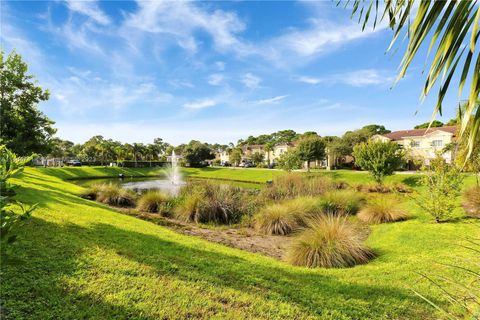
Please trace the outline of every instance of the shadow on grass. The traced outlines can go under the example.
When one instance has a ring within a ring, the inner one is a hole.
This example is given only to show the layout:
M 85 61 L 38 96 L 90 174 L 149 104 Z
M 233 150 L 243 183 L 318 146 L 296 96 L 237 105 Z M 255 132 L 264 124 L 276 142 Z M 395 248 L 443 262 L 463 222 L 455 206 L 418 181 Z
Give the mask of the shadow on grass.
M 417 176 L 410 176 L 403 179 L 402 182 L 411 187 L 418 187 L 420 184 L 421 177 Z
M 219 296 L 230 304 L 229 308 L 239 308 L 231 290 L 255 294 L 254 305 L 270 302 L 263 308 L 280 303 L 293 305 L 311 316 L 321 317 L 335 314 L 347 318 L 384 318 L 386 310 L 395 310 L 396 318 L 400 315 L 406 319 L 422 318 L 419 307 L 411 308 L 412 304 L 423 304 L 407 290 L 380 284 L 374 286 L 342 281 L 331 275 L 301 268 L 292 268 L 266 260 L 260 262 L 248 259 L 234 253 L 226 254 L 212 247 L 202 248 L 203 241 L 198 241 L 196 245 L 167 240 L 167 235 L 151 235 L 118 228 L 109 224 L 95 224 L 88 228 L 73 224 L 59 225 L 33 217 L 26 226 L 21 237 L 21 244 L 13 263 L 3 263 L 2 269 L 3 287 L 1 300 L 8 318 L 96 318 L 100 319 L 123 318 L 153 319 L 159 317 L 188 318 L 190 312 L 197 312 L 202 317 L 211 317 L 224 311 L 222 307 L 192 310 L 178 305 L 178 314 L 162 314 L 162 303 L 169 306 L 171 301 L 159 301 L 158 310 L 144 310 L 140 302 L 144 288 L 127 287 L 122 283 L 117 284 L 124 289 L 99 287 L 95 289 L 109 295 L 109 303 L 99 292 L 83 293 L 80 289 L 88 289 L 88 283 L 102 277 L 115 277 L 126 272 L 133 278 L 152 277 L 152 282 L 159 276 L 168 276 L 199 289 L 194 296 L 185 296 L 186 302 L 190 299 L 214 299 Z M 148 266 L 155 271 L 150 275 L 138 274 L 122 265 L 89 257 L 87 252 L 93 248 L 109 252 L 113 251 L 119 256 Z M 248 304 L 242 307 L 242 312 L 261 318 L 275 318 L 279 309 L 263 309 L 264 314 L 254 314 L 259 309 L 247 310 L 254 307 Z M 131 300 L 121 301 L 129 307 L 115 305 L 110 294 L 121 294 L 122 289 L 128 291 Z M 76 281 L 74 286 L 67 285 L 69 280 Z M 178 239 L 189 239 L 180 235 Z M 89 279 L 89 271 L 94 273 Z M 136 280 L 129 278 L 130 284 Z M 142 317 L 132 317 L 141 313 Z

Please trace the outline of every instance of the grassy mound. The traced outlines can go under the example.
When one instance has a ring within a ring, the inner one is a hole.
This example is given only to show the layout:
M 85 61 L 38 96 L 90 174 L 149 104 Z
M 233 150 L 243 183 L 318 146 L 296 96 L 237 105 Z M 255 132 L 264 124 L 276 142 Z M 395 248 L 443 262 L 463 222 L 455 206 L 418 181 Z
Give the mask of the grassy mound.
M 267 235 L 286 235 L 291 233 L 300 227 L 305 225 L 305 219 L 307 218 L 321 213 L 321 209 L 318 204 L 318 200 L 310 197 L 301 197 L 292 200 L 288 200 L 281 203 L 269 205 L 261 209 L 253 218 L 256 230 Z
M 358 211 L 363 201 L 363 196 L 355 192 L 351 191 L 334 191 L 328 193 L 324 195 L 320 201 L 320 206 L 325 213 L 335 215 L 348 214 L 346 215 L 356 214 Z
M 309 223 L 309 227 L 292 242 L 287 255 L 287 261 L 292 264 L 298 266 L 332 268 L 343 268 L 366 263 L 375 256 L 373 252 L 363 244 L 364 236 L 363 232 L 347 221 L 347 217 L 331 215 L 323 215 Z
M 181 199 L 175 210 L 177 218 L 186 221 L 190 221 L 198 223 L 210 223 L 227 224 L 239 222 L 241 217 L 252 213 L 255 203 L 248 193 L 241 189 L 230 185 L 219 184 L 207 181 L 190 184 L 182 191 Z
M 463 195 L 464 199 L 462 205 L 467 215 L 471 217 L 480 218 L 480 186 L 473 186 L 465 190 L 465 191 Z
M 159 213 L 163 215 L 167 215 L 171 209 L 171 197 L 162 192 L 155 190 L 151 190 L 143 194 L 139 199 L 137 205 L 137 210 L 141 211 L 153 213 Z
M 135 195 L 132 191 L 125 189 L 113 184 L 105 184 L 100 187 L 98 192 L 96 196 L 96 200 L 102 203 L 114 206 L 125 207 L 135 207 Z
M 301 175 L 293 173 L 289 173 L 275 178 L 271 184 L 262 190 L 261 196 L 267 199 L 276 200 L 290 199 L 303 196 L 316 196 L 321 195 L 334 188 L 335 184 L 331 178 L 327 176 L 322 176 L 318 175 L 314 176 Z
M 404 209 L 399 207 L 400 200 L 395 197 L 390 197 L 383 196 L 377 197 L 367 201 L 367 203 L 360 211 L 357 216 L 361 220 L 365 222 L 375 224 L 392 222 L 406 220 L 408 216 Z

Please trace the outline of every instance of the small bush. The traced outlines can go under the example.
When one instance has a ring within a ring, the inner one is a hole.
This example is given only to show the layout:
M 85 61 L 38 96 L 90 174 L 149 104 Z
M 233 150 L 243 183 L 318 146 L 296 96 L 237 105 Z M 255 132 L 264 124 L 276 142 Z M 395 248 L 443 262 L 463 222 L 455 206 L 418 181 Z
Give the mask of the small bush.
M 103 203 L 114 206 L 125 207 L 131 207 L 135 206 L 135 195 L 130 190 L 124 189 L 116 185 L 112 184 L 104 184 L 100 189 L 97 195 L 96 200 Z
M 166 215 L 170 212 L 171 206 L 171 200 L 169 196 L 157 190 L 151 190 L 142 195 L 138 201 L 137 209 L 141 211 L 153 213 L 158 213 L 162 215 Z
M 250 215 L 254 212 L 256 205 L 255 198 L 251 197 L 245 190 L 230 185 L 214 183 L 205 180 L 204 182 L 191 184 L 184 188 L 182 192 L 181 199 L 175 211 L 178 218 L 185 221 L 193 221 L 197 223 L 207 223 L 211 222 L 225 224 L 235 223 L 239 221 L 243 215 Z
M 473 217 L 480 218 L 480 186 L 473 186 L 465 191 L 463 195 L 464 199 L 462 205 L 465 211 L 468 216 Z
M 366 263 L 375 256 L 373 252 L 362 243 L 366 235 L 352 224 L 348 222 L 346 217 L 342 216 L 324 215 L 310 222 L 308 228 L 296 238 L 293 241 L 287 252 L 287 261 L 293 265 L 304 266 L 311 268 L 317 267 L 332 268 L 343 268 Z
M 383 223 L 399 221 L 407 219 L 407 215 L 405 211 L 400 208 L 398 204 L 400 202 L 395 198 L 382 196 L 367 201 L 367 203 L 358 214 L 358 218 L 363 221 L 369 223 Z
M 260 210 L 253 218 L 256 230 L 267 235 L 286 235 L 292 233 L 300 227 L 305 225 L 305 219 L 321 214 L 321 210 L 317 199 L 311 198 L 301 197 L 291 200 L 285 201 L 281 203 L 269 205 Z
M 301 196 L 315 196 L 322 195 L 335 187 L 335 185 L 330 177 L 314 175 L 307 176 L 295 173 L 291 173 L 282 175 L 275 178 L 272 183 L 261 191 L 261 197 L 272 200 L 277 200 L 292 199 Z
M 362 196 L 355 192 L 347 191 L 334 191 L 326 194 L 322 197 L 319 204 L 322 209 L 324 213 L 326 213 L 334 215 L 345 214 L 349 215 L 357 213 L 360 207 L 363 200 Z

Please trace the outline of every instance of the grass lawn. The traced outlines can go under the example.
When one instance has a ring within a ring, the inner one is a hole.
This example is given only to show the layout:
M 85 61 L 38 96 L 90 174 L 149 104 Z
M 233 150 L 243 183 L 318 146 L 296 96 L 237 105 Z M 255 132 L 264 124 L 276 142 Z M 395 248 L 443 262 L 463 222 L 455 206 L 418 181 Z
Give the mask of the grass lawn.
M 446 304 L 443 295 L 415 272 L 438 273 L 461 279 L 462 273 L 439 266 L 437 262 L 458 264 L 474 257 L 472 252 L 459 246 L 466 243 L 465 237 L 479 237 L 479 229 L 469 220 L 437 224 L 416 209 L 411 200 L 405 203 L 413 218 L 405 222 L 374 226 L 367 243 L 379 256 L 369 264 L 347 269 L 309 269 L 290 266 L 274 259 L 212 243 L 196 238 L 178 234 L 163 227 L 119 213 L 105 206 L 77 197 L 83 188 L 64 180 L 88 176 L 145 175 L 160 174 L 158 169 L 82 168 L 26 169 L 22 179 L 12 181 L 20 186 L 17 191 L 19 200 L 29 203 L 40 203 L 34 214 L 18 231 L 19 239 L 9 260 L 2 259 L 0 272 L 2 319 L 183 319 L 187 318 L 232 319 L 438 319 L 438 314 L 412 292 L 411 287 L 442 305 Z M 270 170 L 208 169 L 183 169 L 186 176 L 263 182 L 282 172 Z M 344 171 L 328 172 L 340 180 L 364 182 L 370 181 L 367 174 Z M 413 175 L 396 175 L 388 180 L 415 184 L 417 177 Z

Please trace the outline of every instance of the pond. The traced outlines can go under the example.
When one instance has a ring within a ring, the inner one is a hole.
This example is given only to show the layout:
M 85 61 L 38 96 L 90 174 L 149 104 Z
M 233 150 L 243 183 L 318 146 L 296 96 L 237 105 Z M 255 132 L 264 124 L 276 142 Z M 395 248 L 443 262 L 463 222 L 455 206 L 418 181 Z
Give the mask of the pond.
M 69 180 L 78 185 L 85 187 L 97 184 L 115 184 L 125 188 L 133 190 L 138 193 L 142 193 L 148 190 L 160 190 L 174 195 L 180 189 L 182 185 L 172 185 L 172 183 L 169 179 L 162 177 L 126 177 L 124 178 L 103 178 L 81 179 Z M 226 185 L 231 185 L 247 189 L 258 189 L 262 187 L 262 184 L 244 182 L 240 182 L 228 180 L 207 179 L 193 178 L 187 178 L 186 182 L 199 182 L 208 180 L 210 182 Z

